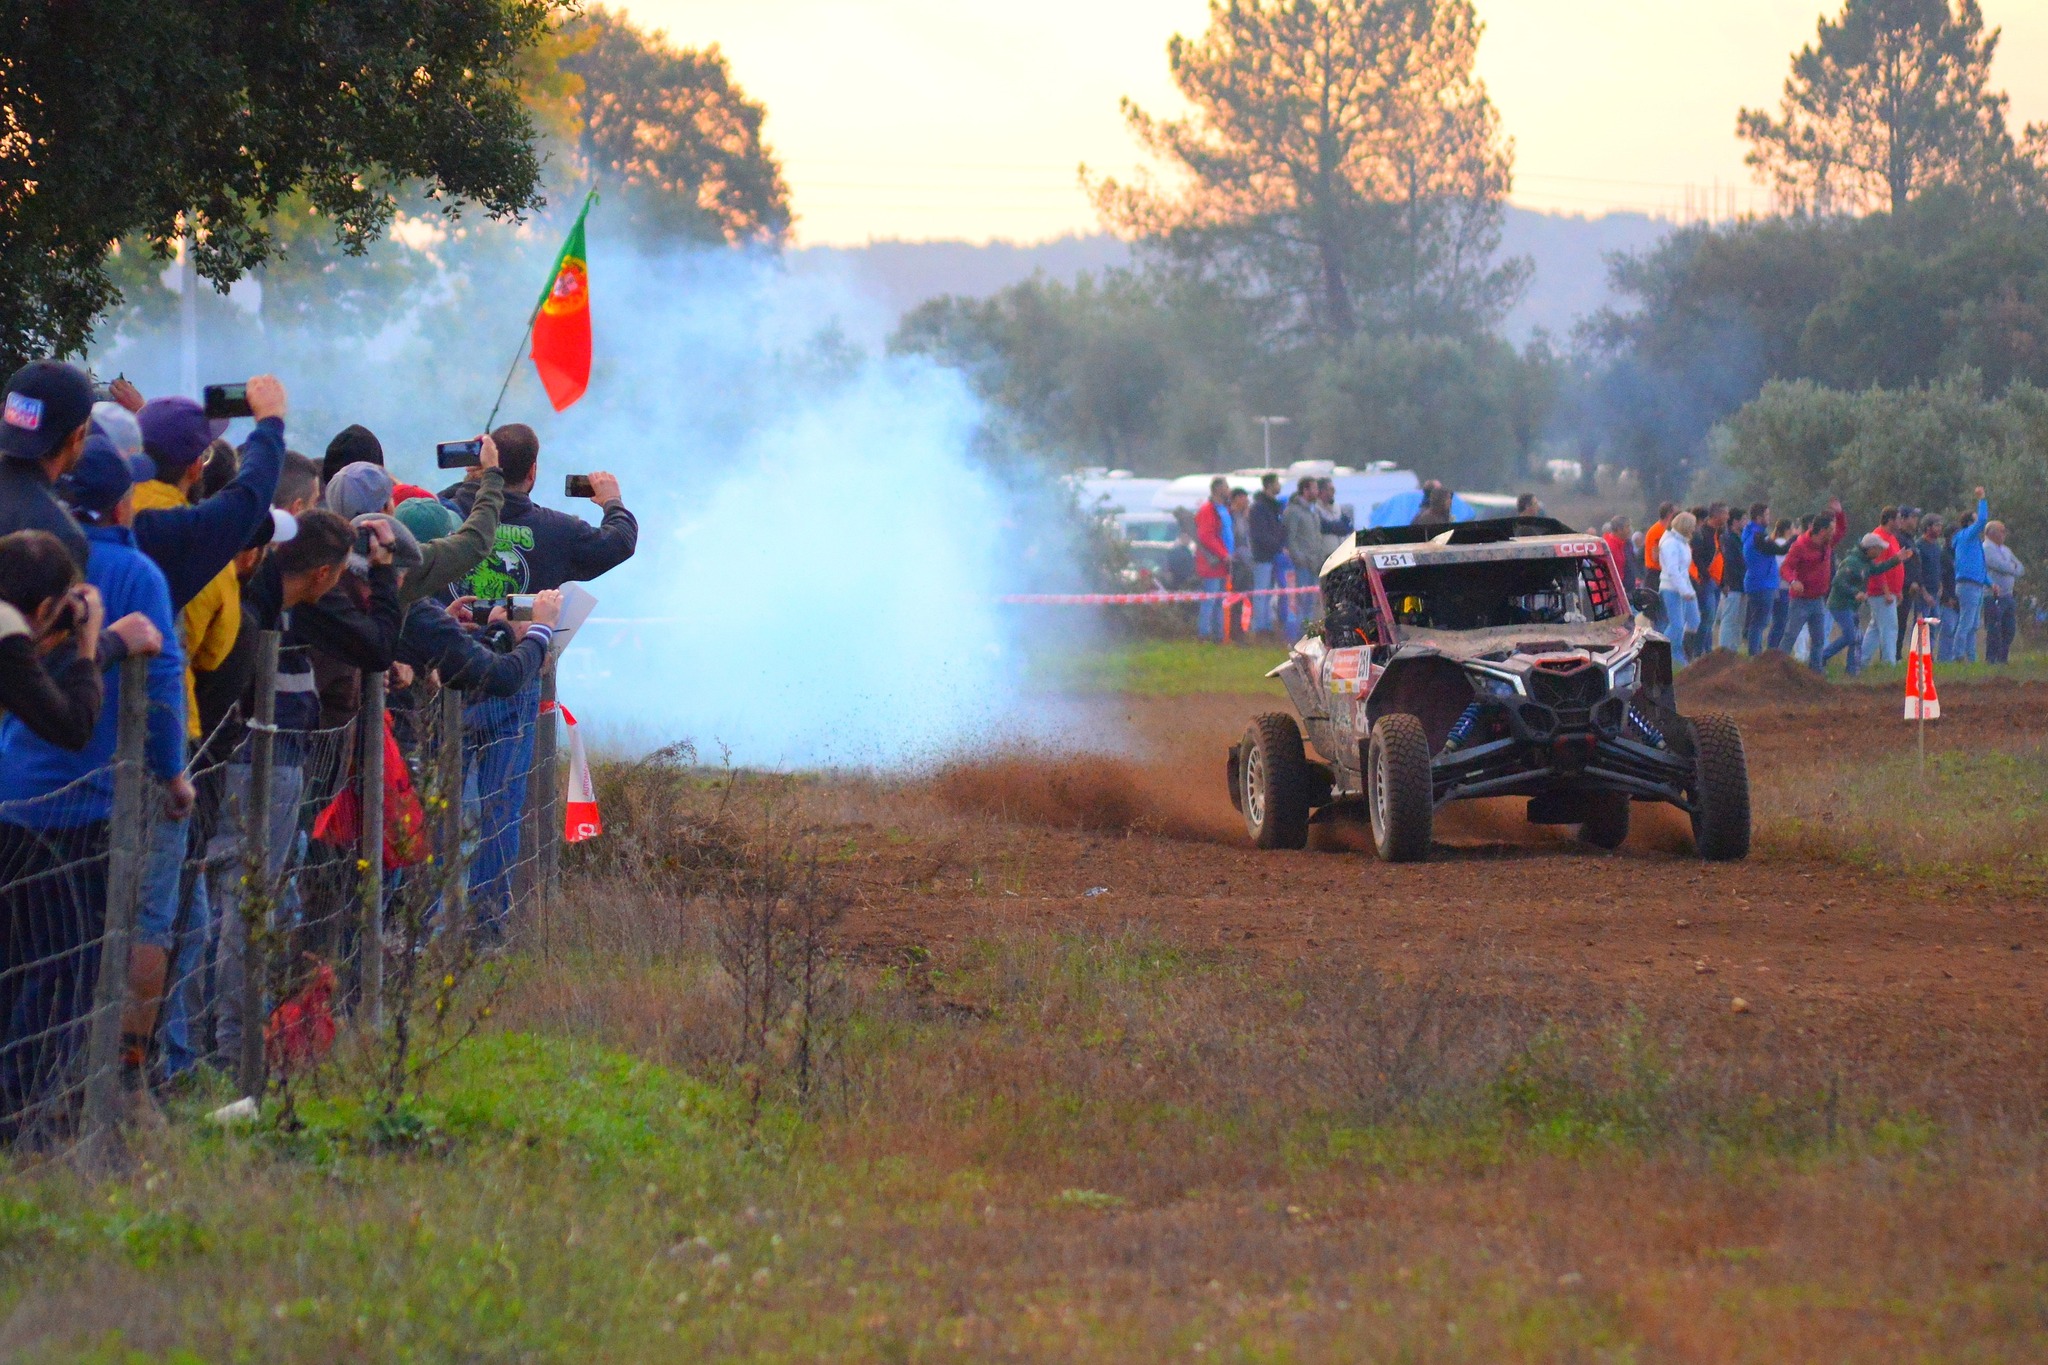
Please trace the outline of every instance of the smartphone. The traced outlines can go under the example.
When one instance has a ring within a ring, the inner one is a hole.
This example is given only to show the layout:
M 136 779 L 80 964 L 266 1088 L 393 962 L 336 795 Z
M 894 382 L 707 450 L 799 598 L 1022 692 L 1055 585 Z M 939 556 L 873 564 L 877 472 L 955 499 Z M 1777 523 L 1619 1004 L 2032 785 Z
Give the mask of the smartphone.
M 571 474 L 565 478 L 565 496 L 572 498 L 589 498 L 594 496 L 594 488 L 589 475 Z
M 254 415 L 246 394 L 247 383 L 207 385 L 203 390 L 204 402 L 204 415 L 209 418 L 223 418 L 250 417 Z
M 374 540 L 374 534 L 370 526 L 365 525 L 355 528 L 354 549 L 356 553 L 366 558 L 369 556 Z
M 533 620 L 533 614 L 535 595 L 529 594 L 513 594 L 507 597 L 507 616 L 509 620 L 517 622 L 529 622 Z
M 479 464 L 481 459 L 482 437 L 471 440 L 439 443 L 436 448 L 437 466 L 442 469 L 470 468 Z

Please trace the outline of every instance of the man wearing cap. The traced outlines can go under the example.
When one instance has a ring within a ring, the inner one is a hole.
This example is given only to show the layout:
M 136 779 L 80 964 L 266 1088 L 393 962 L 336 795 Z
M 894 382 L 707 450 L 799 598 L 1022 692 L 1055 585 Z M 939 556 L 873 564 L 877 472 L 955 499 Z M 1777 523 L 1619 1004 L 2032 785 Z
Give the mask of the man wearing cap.
M 122 675 L 116 669 L 105 676 L 106 701 L 91 742 L 75 754 L 41 740 L 12 718 L 0 725 L 0 861 L 15 877 L 0 889 L 0 914 L 15 928 L 0 977 L 10 980 L 0 1052 L 0 1132 L 22 1123 L 81 1042 L 93 991 L 106 906 L 106 865 Z M 163 809 L 174 819 L 189 815 L 195 794 L 186 776 L 183 663 L 164 574 L 133 542 L 132 471 L 109 440 L 93 435 L 72 456 L 64 488 L 89 544 L 86 578 L 98 589 L 109 615 L 145 614 L 163 636 L 163 648 L 148 664 L 149 718 L 145 753 L 149 771 L 164 784 Z M 145 907 L 137 925 L 128 967 L 132 1005 L 122 1020 L 122 1067 L 136 1118 L 155 1113 L 139 1069 L 163 979 L 171 925 L 157 922 Z
M 249 379 L 246 393 L 257 424 L 244 444 L 236 477 L 212 497 L 194 506 L 188 500 L 202 473 L 201 457 L 219 433 L 198 402 L 182 396 L 149 401 L 138 414 L 145 452 L 155 467 L 155 477 L 137 489 L 136 544 L 164 570 L 174 606 L 181 608 L 224 571 L 269 514 L 284 453 L 285 390 L 273 376 L 261 375 Z
M 56 360 L 42 360 L 26 364 L 9 379 L 0 414 L 0 534 L 29 529 L 48 531 L 62 542 L 83 571 L 88 561 L 88 545 L 82 530 L 53 494 L 54 485 L 78 460 L 89 431 L 94 400 L 92 382 L 83 370 Z
M 1913 552 L 1889 547 L 1882 536 L 1874 531 L 1862 537 L 1857 547 L 1844 555 L 1836 565 L 1826 599 L 1828 616 L 1838 633 L 1836 639 L 1818 656 L 1821 669 L 1836 652 L 1847 651 L 1846 674 L 1853 677 L 1862 670 L 1860 634 L 1857 628 L 1857 608 L 1875 577 L 1912 559 Z

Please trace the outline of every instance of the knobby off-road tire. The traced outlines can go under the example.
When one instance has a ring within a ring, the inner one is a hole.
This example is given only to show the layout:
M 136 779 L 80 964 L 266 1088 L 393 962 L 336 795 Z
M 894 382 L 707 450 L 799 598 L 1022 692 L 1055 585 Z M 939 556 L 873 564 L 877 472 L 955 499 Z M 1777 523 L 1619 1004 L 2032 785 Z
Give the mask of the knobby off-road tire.
M 1249 836 L 1261 849 L 1303 849 L 1308 841 L 1311 789 L 1314 784 L 1299 728 L 1291 716 L 1275 713 L 1258 716 L 1250 725 L 1240 745 L 1238 768 L 1238 796 Z
M 1368 813 L 1377 854 L 1384 862 L 1408 862 L 1425 860 L 1430 846 L 1433 826 L 1433 800 L 1430 747 L 1420 720 L 1407 713 L 1390 713 L 1374 724 L 1368 743 L 1365 767 Z
M 1736 861 L 1747 857 L 1751 842 L 1751 811 L 1745 752 L 1740 732 L 1734 721 L 1725 715 L 1707 714 L 1686 721 L 1695 751 L 1694 811 L 1691 816 L 1697 854 L 1707 861 Z
M 1631 801 L 1626 793 L 1596 792 L 1588 795 L 1589 817 L 1579 825 L 1578 836 L 1581 841 L 1594 847 L 1607 850 L 1618 849 L 1626 840 L 1630 829 Z

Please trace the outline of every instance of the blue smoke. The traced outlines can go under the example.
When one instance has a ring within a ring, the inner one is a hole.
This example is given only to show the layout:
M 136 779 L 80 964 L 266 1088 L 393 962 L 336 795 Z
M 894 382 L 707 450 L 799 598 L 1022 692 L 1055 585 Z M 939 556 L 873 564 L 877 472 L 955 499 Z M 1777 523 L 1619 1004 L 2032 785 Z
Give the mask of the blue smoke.
M 829 278 L 789 275 L 775 259 L 721 251 L 651 251 L 606 240 L 600 209 L 589 237 L 596 363 L 588 396 L 562 414 L 551 413 L 529 363 L 521 362 L 499 420 L 528 421 L 542 438 L 537 500 L 595 518 L 595 508 L 561 498 L 563 475 L 609 469 L 642 526 L 636 558 L 593 583 L 599 617 L 563 660 L 561 698 L 593 732 L 650 744 L 685 738 L 751 766 L 898 765 L 953 751 L 995 732 L 1046 738 L 1027 713 L 1018 625 L 996 601 L 1003 592 L 1071 586 L 1073 571 L 1053 535 L 1055 498 L 1037 478 L 1002 476 L 973 454 L 982 410 L 961 376 L 916 356 L 873 355 L 844 338 L 885 332 L 889 320 Z M 201 382 L 273 368 L 291 390 L 290 444 L 318 458 L 332 432 L 355 420 L 377 432 L 395 475 L 436 488 L 452 480 L 432 468 L 432 444 L 479 431 L 560 239 L 548 225 L 472 229 L 420 251 L 383 243 L 369 262 L 340 261 L 320 281 L 332 308 L 284 307 L 285 286 L 273 284 L 258 313 L 206 295 L 201 324 Z M 170 391 L 178 371 L 177 330 L 158 317 L 129 325 L 91 360 L 103 376 L 125 369 L 150 395 Z M 336 289 L 333 276 L 357 269 L 374 282 L 361 298 Z

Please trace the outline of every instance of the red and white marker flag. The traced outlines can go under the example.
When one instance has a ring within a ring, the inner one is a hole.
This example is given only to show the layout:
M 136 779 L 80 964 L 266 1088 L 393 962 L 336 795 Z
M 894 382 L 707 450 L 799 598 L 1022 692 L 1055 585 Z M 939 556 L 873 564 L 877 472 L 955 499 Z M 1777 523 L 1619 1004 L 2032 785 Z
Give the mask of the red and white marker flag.
M 1908 652 L 1905 685 L 1904 720 L 1939 720 L 1941 712 L 1934 672 L 1933 627 L 1938 624 L 1938 618 L 1916 618 L 1913 623 Z
M 557 706 L 568 728 L 570 744 L 570 767 L 564 811 L 564 841 L 572 844 L 600 836 L 603 831 L 601 816 L 597 805 L 582 738 L 574 717 L 566 708 Z

